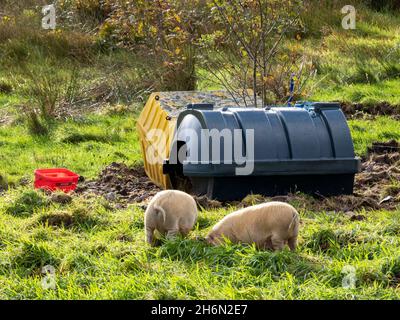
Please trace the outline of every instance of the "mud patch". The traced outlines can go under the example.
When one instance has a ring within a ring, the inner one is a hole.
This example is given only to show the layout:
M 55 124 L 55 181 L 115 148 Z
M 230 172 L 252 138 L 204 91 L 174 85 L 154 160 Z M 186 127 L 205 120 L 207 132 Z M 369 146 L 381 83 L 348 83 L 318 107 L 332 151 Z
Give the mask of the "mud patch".
M 273 197 L 265 197 L 258 195 L 251 195 L 240 201 L 224 203 L 203 197 L 194 197 L 200 209 L 210 210 L 230 205 L 241 207 L 245 207 L 265 201 L 281 201 L 290 203 L 300 210 L 352 213 L 349 218 L 353 220 L 361 220 L 365 219 L 358 212 L 364 210 L 377 210 L 381 209 L 394 210 L 400 205 L 400 151 L 398 142 L 393 140 L 385 142 L 375 142 L 369 149 L 369 155 L 363 159 L 361 173 L 357 175 L 355 181 L 354 194 L 331 197 L 325 197 L 318 195 L 291 194 Z M 157 192 L 162 191 L 147 176 L 142 167 L 135 167 L 131 168 L 121 163 L 113 163 L 104 169 L 96 180 L 83 182 L 79 186 L 75 193 L 82 194 L 94 194 L 103 196 L 110 202 L 117 203 L 117 207 L 126 207 L 127 204 L 138 203 L 145 209 L 146 205 Z
M 65 227 L 67 228 L 73 225 L 74 221 L 73 215 L 71 213 L 67 212 L 58 212 L 54 213 L 48 214 L 42 216 L 38 219 L 39 223 L 50 226 L 61 227 Z
M 380 116 L 384 115 L 389 116 L 397 120 L 400 120 L 400 105 L 392 105 L 388 103 L 382 102 L 383 103 L 373 104 L 375 105 L 366 104 L 341 103 L 341 107 L 343 111 L 348 119 L 367 119 L 373 120 L 376 116 Z
M 86 181 L 79 185 L 76 191 L 77 194 L 94 194 L 104 196 L 109 202 L 118 202 L 122 207 L 128 204 L 146 202 L 158 192 L 162 190 L 152 183 L 142 167 L 135 167 L 131 168 L 122 163 L 112 163 L 104 169 L 96 180 Z
M 194 197 L 198 207 L 201 210 L 209 210 L 221 208 L 223 207 L 223 204 L 220 202 L 216 200 L 209 199 L 209 198 L 205 196 L 197 197 L 196 196 Z
M 70 204 L 72 201 L 72 196 L 64 193 L 62 192 L 57 192 L 50 195 L 50 201 L 54 203 L 66 205 L 64 204 Z
M 400 151 L 400 144 L 395 140 L 391 140 L 387 142 L 373 142 L 372 146 L 368 148 L 368 154 L 371 155 L 375 154 L 380 155 L 382 155 L 381 158 L 380 162 L 385 162 L 392 161 L 388 158 L 394 157 L 392 155 L 388 155 L 388 153 L 395 153 Z M 397 161 L 399 160 L 398 158 Z
M 385 142 L 374 142 L 368 150 L 368 156 L 363 159 L 361 173 L 355 176 L 354 195 L 346 195 L 331 197 L 325 197 L 318 195 L 313 196 L 301 194 L 294 194 L 272 197 L 264 197 L 264 201 L 281 201 L 290 203 L 300 210 L 316 211 L 339 212 L 348 213 L 349 219 L 353 221 L 360 221 L 366 218 L 362 215 L 356 213 L 363 210 L 393 210 L 400 206 L 400 152 L 399 143 L 394 140 Z M 248 196 L 236 205 L 243 207 L 250 205 Z M 261 196 L 257 196 L 258 204 Z
M 142 167 L 129 167 L 122 163 L 112 163 L 102 171 L 96 180 L 81 182 L 75 192 L 77 194 L 95 194 L 103 197 L 112 203 L 117 203 L 119 208 L 123 208 L 130 204 L 136 203 L 145 211 L 147 204 L 156 193 L 162 190 L 153 183 L 148 177 Z M 221 202 L 207 198 L 206 196 L 196 197 L 195 198 L 199 210 L 208 210 L 220 208 L 224 205 Z
M 377 209 L 382 208 L 390 210 L 394 209 L 399 205 L 400 201 L 400 155 L 398 146 L 399 144 L 395 141 L 383 142 L 385 143 L 378 142 L 373 144 L 373 145 L 369 150 L 369 156 L 363 161 L 361 173 L 356 176 L 355 185 L 355 196 L 360 197 L 369 202 L 372 209 Z

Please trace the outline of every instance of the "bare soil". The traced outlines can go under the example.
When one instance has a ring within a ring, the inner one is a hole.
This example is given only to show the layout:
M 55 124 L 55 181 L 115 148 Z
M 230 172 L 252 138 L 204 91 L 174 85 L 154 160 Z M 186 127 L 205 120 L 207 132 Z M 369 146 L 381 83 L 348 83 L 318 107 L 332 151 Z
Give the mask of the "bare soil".
M 129 167 L 125 164 L 121 163 L 112 163 L 104 169 L 96 180 L 86 181 L 80 184 L 75 192 L 79 194 L 86 193 L 84 194 L 90 193 L 104 196 L 109 202 L 117 202 L 122 205 L 126 205 L 130 203 L 141 203 L 153 197 L 158 192 L 162 190 L 150 181 L 142 167 Z
M 348 119 L 373 119 L 377 116 L 385 115 L 390 116 L 396 120 L 400 120 L 400 105 L 392 105 L 383 101 L 382 103 L 371 105 L 367 104 L 345 103 L 341 103 L 341 107 L 343 111 Z
M 361 173 L 357 175 L 355 181 L 354 194 L 331 197 L 325 197 L 318 195 L 293 194 L 274 197 L 265 197 L 258 195 L 250 195 L 241 201 L 225 203 L 203 197 L 196 197 L 199 208 L 208 210 L 215 208 L 220 208 L 227 205 L 235 205 L 241 207 L 268 201 L 283 201 L 292 203 L 301 210 L 346 212 L 352 220 L 362 220 L 363 216 L 356 213 L 362 210 L 376 210 L 383 209 L 392 210 L 400 205 L 400 144 L 394 140 L 386 142 L 376 142 L 370 147 L 368 156 L 363 160 Z M 151 182 L 142 167 L 129 167 L 122 163 L 112 163 L 102 171 L 97 179 L 80 183 L 76 193 L 81 194 L 94 194 L 103 196 L 110 202 L 117 203 L 123 207 L 131 203 L 138 203 L 144 205 L 161 189 Z
M 332 197 L 312 196 L 308 196 L 300 194 L 290 195 L 268 198 L 268 200 L 284 201 L 296 204 L 300 208 L 307 210 L 318 211 L 328 211 L 343 212 L 347 213 L 352 220 L 363 220 L 363 216 L 357 214 L 358 211 L 367 210 L 378 210 L 380 209 L 393 210 L 400 206 L 400 152 L 399 143 L 395 141 L 387 142 L 376 142 L 369 149 L 369 155 L 362 161 L 362 172 L 355 176 L 354 195 L 345 195 Z

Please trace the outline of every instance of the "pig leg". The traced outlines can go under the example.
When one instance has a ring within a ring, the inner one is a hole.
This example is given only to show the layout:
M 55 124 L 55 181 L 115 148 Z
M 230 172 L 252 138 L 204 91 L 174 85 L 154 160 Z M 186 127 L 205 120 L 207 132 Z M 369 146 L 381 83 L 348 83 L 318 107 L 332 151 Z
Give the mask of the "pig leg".
M 168 230 L 166 237 L 167 239 L 171 239 L 175 237 L 176 237 L 179 232 L 179 230 L 177 229 L 170 229 L 172 230 Z
M 256 245 L 258 249 L 263 250 L 271 250 L 273 249 L 272 244 L 271 237 L 266 238 L 264 241 L 262 241 L 258 242 Z
M 154 233 L 154 229 L 150 228 L 146 228 L 146 237 L 147 243 L 153 246 L 155 245 Z
M 187 227 L 184 227 L 180 228 L 180 234 L 185 237 L 188 235 L 191 229 L 192 228 Z
M 291 237 L 293 238 L 289 238 L 288 241 L 288 245 L 291 251 L 295 251 L 295 250 L 297 246 L 297 237 Z
M 275 250 L 279 251 L 283 249 L 285 244 L 284 240 L 282 240 L 278 238 L 273 237 L 271 238 L 272 246 L 273 250 Z

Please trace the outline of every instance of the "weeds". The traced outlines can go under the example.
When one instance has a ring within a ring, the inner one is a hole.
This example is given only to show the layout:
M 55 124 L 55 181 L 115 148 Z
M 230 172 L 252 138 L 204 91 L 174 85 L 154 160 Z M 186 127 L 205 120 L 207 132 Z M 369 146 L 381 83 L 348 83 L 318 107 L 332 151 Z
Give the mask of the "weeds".
M 92 141 L 94 142 L 107 143 L 116 142 L 120 141 L 120 137 L 119 135 L 115 133 L 110 135 L 94 134 L 90 133 L 71 133 L 65 137 L 60 140 L 63 143 L 67 143 L 78 144 L 84 142 Z
M 47 199 L 41 194 L 38 192 L 30 190 L 22 191 L 18 190 L 13 192 L 13 194 L 6 205 L 5 209 L 5 213 L 15 216 L 20 217 L 25 217 L 30 216 L 38 209 L 46 207 L 48 203 Z
M 8 81 L 0 80 L 0 95 L 1 93 L 5 94 L 9 94 L 13 91 L 13 87 L 12 86 Z
M 47 265 L 58 266 L 60 261 L 51 251 L 48 245 L 40 243 L 23 242 L 13 259 L 12 263 L 15 268 L 25 274 L 40 273 L 42 268 Z
M 6 176 L 1 174 L 0 175 L 0 192 L 4 191 L 8 189 L 8 180 Z
M 78 73 L 73 69 L 67 79 L 59 73 L 54 71 L 54 65 L 46 61 L 43 65 L 34 67 L 26 65 L 22 65 L 19 76 L 15 78 L 16 85 L 20 93 L 29 101 L 21 108 L 24 114 L 31 132 L 35 134 L 43 134 L 47 133 L 50 125 L 57 115 L 57 107 L 62 103 L 72 103 L 75 96 L 77 85 L 76 86 Z
M 397 257 L 393 257 L 383 264 L 382 269 L 382 273 L 387 276 L 389 280 L 391 285 L 395 287 L 398 287 L 400 283 L 400 258 L 398 255 Z

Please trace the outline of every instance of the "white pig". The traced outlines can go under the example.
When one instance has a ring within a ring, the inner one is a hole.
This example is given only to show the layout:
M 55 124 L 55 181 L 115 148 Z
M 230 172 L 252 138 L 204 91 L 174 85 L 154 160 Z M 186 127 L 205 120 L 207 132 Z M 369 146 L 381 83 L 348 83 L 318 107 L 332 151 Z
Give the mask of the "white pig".
M 289 247 L 293 252 L 297 245 L 297 240 L 299 225 L 299 215 L 295 208 L 288 204 L 280 202 L 271 202 L 241 209 L 226 216 L 213 227 L 210 233 L 206 236 L 206 241 L 211 244 L 216 245 L 223 243 L 224 239 L 228 239 L 234 243 L 245 243 L 250 244 L 255 243 L 258 249 L 263 249 L 282 250 L 287 243 Z
M 169 238 L 179 234 L 186 236 L 192 229 L 197 219 L 198 214 L 196 202 L 193 197 L 184 192 L 175 190 L 166 190 L 158 193 L 150 202 L 145 212 L 145 223 L 146 241 L 153 246 L 155 244 L 154 231 L 157 230 L 160 234 L 168 237 Z

